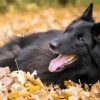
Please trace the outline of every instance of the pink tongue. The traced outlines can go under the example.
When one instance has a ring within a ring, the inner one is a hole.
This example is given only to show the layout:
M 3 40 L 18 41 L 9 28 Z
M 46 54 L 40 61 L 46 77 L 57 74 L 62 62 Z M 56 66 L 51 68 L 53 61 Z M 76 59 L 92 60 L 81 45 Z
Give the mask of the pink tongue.
M 57 70 L 58 68 L 63 67 L 64 64 L 68 58 L 66 55 L 64 55 L 60 54 L 59 56 L 51 61 L 48 69 L 50 72 L 53 72 Z

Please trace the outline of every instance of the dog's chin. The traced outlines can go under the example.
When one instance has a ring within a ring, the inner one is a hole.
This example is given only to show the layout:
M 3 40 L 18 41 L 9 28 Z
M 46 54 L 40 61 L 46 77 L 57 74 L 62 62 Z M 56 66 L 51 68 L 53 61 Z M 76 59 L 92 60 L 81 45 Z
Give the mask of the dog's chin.
M 58 54 L 58 57 L 55 58 L 50 61 L 52 62 L 50 62 L 48 70 L 51 72 L 60 72 L 66 69 L 66 68 L 70 68 L 68 67 L 73 64 L 73 63 L 77 61 L 78 57 L 76 54 Z M 57 51 L 56 54 L 58 53 Z M 54 51 L 53 53 L 55 53 Z

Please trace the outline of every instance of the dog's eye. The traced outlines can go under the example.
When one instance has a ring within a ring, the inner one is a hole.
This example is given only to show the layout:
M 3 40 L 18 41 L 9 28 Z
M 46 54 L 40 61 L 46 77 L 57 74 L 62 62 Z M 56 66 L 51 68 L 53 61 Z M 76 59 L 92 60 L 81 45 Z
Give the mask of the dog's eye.
M 84 35 L 80 34 L 77 36 L 77 40 L 82 41 L 83 40 L 83 36 Z
M 71 27 L 67 27 L 67 28 L 64 32 L 64 33 L 69 32 L 71 32 L 73 29 Z

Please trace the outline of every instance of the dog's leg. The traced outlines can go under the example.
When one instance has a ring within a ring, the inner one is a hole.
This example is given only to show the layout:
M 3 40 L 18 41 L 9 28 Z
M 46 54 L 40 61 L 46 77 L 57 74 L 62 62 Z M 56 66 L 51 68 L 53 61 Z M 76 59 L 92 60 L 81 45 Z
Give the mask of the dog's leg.
M 0 49 L 0 67 L 8 66 L 13 70 L 17 69 L 17 66 L 16 68 L 17 64 L 16 59 L 18 54 L 20 50 L 31 44 L 31 42 L 33 42 L 37 37 L 38 39 L 39 34 L 35 34 L 33 35 L 34 34 L 23 37 L 18 37 L 12 40 L 6 44 L 2 47 Z
M 2 47 L 0 49 L 0 67 L 8 66 L 13 67 L 10 69 L 15 69 L 14 66 L 16 66 L 15 59 L 17 54 L 21 48 L 20 47 L 20 38 L 17 38 L 9 42 Z

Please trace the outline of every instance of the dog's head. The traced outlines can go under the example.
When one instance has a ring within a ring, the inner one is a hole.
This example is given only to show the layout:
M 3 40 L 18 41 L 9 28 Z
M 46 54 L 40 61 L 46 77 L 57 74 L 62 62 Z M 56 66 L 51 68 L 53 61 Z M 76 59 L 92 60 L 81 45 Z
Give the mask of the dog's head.
M 66 66 L 71 64 L 79 59 L 84 55 L 87 55 L 89 52 L 89 50 L 92 50 L 94 46 L 96 41 L 95 39 L 98 35 L 100 28 L 100 23 L 95 23 L 95 22 L 92 15 L 93 15 L 93 6 L 92 2 L 89 6 L 84 12 L 81 17 L 80 17 L 72 22 L 66 29 L 58 39 L 58 37 L 54 40 L 50 42 L 50 48 L 54 54 L 55 53 L 59 55 L 59 56 L 51 61 L 49 67 L 49 71 L 53 72 L 57 72 L 62 70 L 65 69 Z

